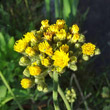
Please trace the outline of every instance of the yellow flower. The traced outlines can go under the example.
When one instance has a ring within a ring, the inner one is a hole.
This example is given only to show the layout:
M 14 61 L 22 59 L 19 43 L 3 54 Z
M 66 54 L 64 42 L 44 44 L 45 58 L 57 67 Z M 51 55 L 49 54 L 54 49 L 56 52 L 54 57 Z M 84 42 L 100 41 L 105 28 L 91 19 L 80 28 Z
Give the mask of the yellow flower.
M 94 44 L 90 43 L 86 43 L 82 45 L 82 53 L 86 55 L 93 55 L 95 50 L 95 46 L 96 47 Z
M 25 51 L 27 55 L 32 56 L 36 55 L 35 54 L 35 52 L 33 48 L 29 47 L 27 47 Z
M 59 50 L 61 51 L 57 50 L 53 53 L 55 54 L 52 56 L 53 61 L 54 59 L 54 64 L 53 65 L 63 68 L 67 66 L 68 64 L 69 59 L 70 61 L 69 57 L 69 54 L 64 52 L 65 51 Z
M 29 69 L 29 71 L 32 76 L 39 75 L 40 75 L 41 71 L 41 68 L 38 66 L 30 66 Z
M 66 39 L 66 31 L 63 29 L 62 29 L 56 33 L 56 36 L 59 38 L 57 39 L 64 40 Z
M 77 24 L 73 24 L 75 25 L 72 25 L 71 31 L 73 32 L 71 33 L 75 33 L 73 34 L 78 33 L 79 29 L 78 25 Z
M 48 32 L 44 32 L 44 39 L 51 41 L 52 39 L 52 34 L 53 36 L 52 32 L 46 31 Z
M 24 36 L 26 41 L 28 42 L 32 41 L 30 42 L 36 42 L 37 40 L 38 39 L 34 36 L 33 32 L 27 32 Z
M 65 51 L 63 52 L 68 52 L 69 48 L 69 47 L 66 43 L 64 46 L 63 44 L 60 48 L 60 50 Z
M 45 67 L 49 66 L 50 62 L 49 63 L 49 58 L 43 58 L 45 59 L 41 60 L 42 65 L 47 66 Z
M 37 62 L 33 62 L 32 65 L 33 66 L 37 66 Z
M 59 28 L 58 25 L 54 24 L 52 25 L 50 25 L 49 30 L 54 33 L 58 32 Z
M 21 86 L 26 89 L 31 87 L 33 82 L 29 79 L 27 78 L 23 78 L 21 81 Z
M 17 40 L 14 46 L 14 50 L 18 52 L 23 52 L 26 48 L 28 44 L 25 39 L 19 39 L 21 40 Z
M 40 42 L 39 46 L 38 46 L 40 51 L 47 54 L 48 55 L 52 56 L 53 53 L 52 48 L 47 41 L 45 41 L 41 43 Z
M 42 20 L 41 23 L 44 28 L 45 28 L 49 27 L 49 23 L 48 25 L 49 21 L 50 20 Z
M 78 34 L 74 34 L 71 40 L 71 42 L 75 42 L 73 43 L 77 42 L 78 39 L 79 41 L 79 34 L 77 33 Z
M 56 22 L 56 23 L 60 29 L 64 27 L 65 21 L 66 20 L 62 20 L 58 19 Z
M 72 34 L 68 33 L 67 35 L 67 39 L 70 40 L 72 38 Z

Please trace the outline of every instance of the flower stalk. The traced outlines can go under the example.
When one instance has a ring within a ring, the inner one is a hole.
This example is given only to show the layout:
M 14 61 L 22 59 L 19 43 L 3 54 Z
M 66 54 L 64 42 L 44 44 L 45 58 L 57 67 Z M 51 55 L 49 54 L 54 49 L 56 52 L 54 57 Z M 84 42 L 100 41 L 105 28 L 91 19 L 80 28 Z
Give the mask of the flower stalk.
M 54 71 L 53 76 L 53 96 L 54 106 L 55 110 L 60 110 L 58 103 L 58 73 Z
M 63 92 L 60 86 L 58 84 L 58 91 L 64 102 L 66 106 L 67 110 L 71 110 L 71 108 Z

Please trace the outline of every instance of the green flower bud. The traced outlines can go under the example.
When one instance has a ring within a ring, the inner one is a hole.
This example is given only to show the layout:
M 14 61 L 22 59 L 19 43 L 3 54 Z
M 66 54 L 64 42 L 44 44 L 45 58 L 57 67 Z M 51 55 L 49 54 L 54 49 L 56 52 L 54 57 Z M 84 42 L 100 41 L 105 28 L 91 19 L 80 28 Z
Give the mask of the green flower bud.
M 57 42 L 57 47 L 60 47 L 62 44 L 62 42 Z
M 40 83 L 42 84 L 38 84 L 37 87 L 38 91 L 47 92 L 48 91 L 46 83 Z
M 81 46 L 80 43 L 76 43 L 75 46 L 77 48 L 79 48 Z
M 31 62 L 36 62 L 38 66 L 39 64 L 40 66 L 41 60 L 40 62 L 39 56 L 35 56 L 31 58 Z
M 97 55 L 101 54 L 100 49 L 98 48 L 96 48 L 95 53 L 95 55 Z
M 67 100 L 71 103 L 72 102 L 74 102 L 76 98 L 76 93 L 74 89 L 68 90 L 70 89 L 66 89 L 66 95 L 65 95 Z
M 74 71 L 77 71 L 77 66 L 74 64 L 72 64 L 72 66 L 71 64 L 69 68 Z
M 43 86 L 41 85 L 37 85 L 37 90 L 39 91 L 43 91 Z
M 80 42 L 84 43 L 85 41 L 85 36 L 82 34 L 80 34 L 80 36 L 78 40 Z
M 30 77 L 30 74 L 28 68 L 24 68 L 26 69 L 23 71 L 24 76 L 29 77 Z
M 28 57 L 23 56 L 23 57 L 20 58 L 19 65 L 24 66 L 26 66 L 30 64 L 31 63 Z
M 88 61 L 89 60 L 89 56 L 83 54 L 82 58 L 84 59 L 82 60 Z
M 43 90 L 43 92 L 48 92 L 48 88 L 46 86 Z
M 40 84 L 44 82 L 45 81 L 44 77 L 35 76 L 35 82 L 36 84 Z
M 73 64 L 77 63 L 77 57 L 75 56 L 71 56 L 73 57 L 70 57 L 71 64 Z

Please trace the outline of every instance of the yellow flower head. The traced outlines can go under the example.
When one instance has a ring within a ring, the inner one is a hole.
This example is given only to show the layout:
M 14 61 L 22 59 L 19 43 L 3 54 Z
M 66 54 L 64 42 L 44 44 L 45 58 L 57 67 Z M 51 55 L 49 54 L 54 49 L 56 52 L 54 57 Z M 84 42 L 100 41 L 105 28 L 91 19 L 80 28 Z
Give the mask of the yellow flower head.
M 57 39 L 64 40 L 66 39 L 66 31 L 63 29 L 62 29 L 56 33 L 56 36 L 59 38 Z
M 64 27 L 65 23 L 65 20 L 60 20 L 60 19 L 56 21 L 56 23 L 60 29 Z
M 38 66 L 30 66 L 29 69 L 30 74 L 33 76 L 40 75 L 41 71 L 41 68 Z
M 40 51 L 47 54 L 48 55 L 52 56 L 53 53 L 52 48 L 47 41 L 45 41 L 41 43 L 40 42 L 39 46 L 38 46 Z
M 49 30 L 54 33 L 58 32 L 59 28 L 58 25 L 54 24 L 52 25 L 50 25 Z
M 69 47 L 66 43 L 64 46 L 63 44 L 60 48 L 60 50 L 65 51 L 63 52 L 68 52 L 69 51 Z
M 42 65 L 47 66 L 45 67 L 49 66 L 50 62 L 49 63 L 49 58 L 43 58 L 45 59 L 41 60 Z
M 72 34 L 68 33 L 67 36 L 67 40 L 70 40 L 72 38 Z
M 70 61 L 69 57 L 69 54 L 64 52 L 65 51 L 59 50 L 61 51 L 57 50 L 53 53 L 55 54 L 52 56 L 53 61 L 54 59 L 54 64 L 53 65 L 63 68 L 67 66 L 68 64 L 69 59 Z
M 27 32 L 24 36 L 26 41 L 28 42 L 32 41 L 30 42 L 36 42 L 37 40 L 38 39 L 34 36 L 33 32 Z
M 41 23 L 44 28 L 48 28 L 49 26 L 48 22 L 49 24 L 49 21 L 47 20 L 42 20 Z
M 78 25 L 76 24 L 71 26 L 73 27 L 71 29 L 72 33 L 75 33 L 73 34 L 78 33 L 79 29 Z
M 27 78 L 23 78 L 21 81 L 21 86 L 26 89 L 31 87 L 33 82 L 29 79 Z
M 78 34 L 74 34 L 71 40 L 71 42 L 75 42 L 73 43 L 77 42 L 78 39 L 79 41 L 79 34 L 77 33 Z
M 33 66 L 37 66 L 37 62 L 33 62 L 32 65 Z
M 90 43 L 86 43 L 82 45 L 82 53 L 86 55 L 93 55 L 95 50 L 95 46 L 96 47 L 94 44 Z
M 18 52 L 23 52 L 26 48 L 28 44 L 25 39 L 21 39 L 17 41 L 16 42 L 14 46 L 14 50 Z
M 52 39 L 52 34 L 53 36 L 52 32 L 47 32 L 49 31 L 45 32 L 44 33 L 44 39 L 51 41 Z
M 32 56 L 36 55 L 35 54 L 35 52 L 33 48 L 31 47 L 27 47 L 25 51 L 27 55 Z

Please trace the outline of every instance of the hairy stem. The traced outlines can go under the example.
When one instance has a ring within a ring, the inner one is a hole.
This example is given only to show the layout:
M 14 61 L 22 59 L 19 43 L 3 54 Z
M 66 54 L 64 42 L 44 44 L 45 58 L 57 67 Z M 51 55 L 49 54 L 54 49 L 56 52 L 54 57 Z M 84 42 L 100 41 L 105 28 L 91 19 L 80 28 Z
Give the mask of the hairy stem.
M 57 93 L 58 89 L 58 73 L 54 72 L 53 75 L 53 96 L 54 106 L 55 110 L 60 110 L 58 103 L 58 91 Z
M 59 85 L 58 86 L 58 91 L 64 102 L 66 106 L 67 110 L 71 110 L 71 108 L 63 92 Z

